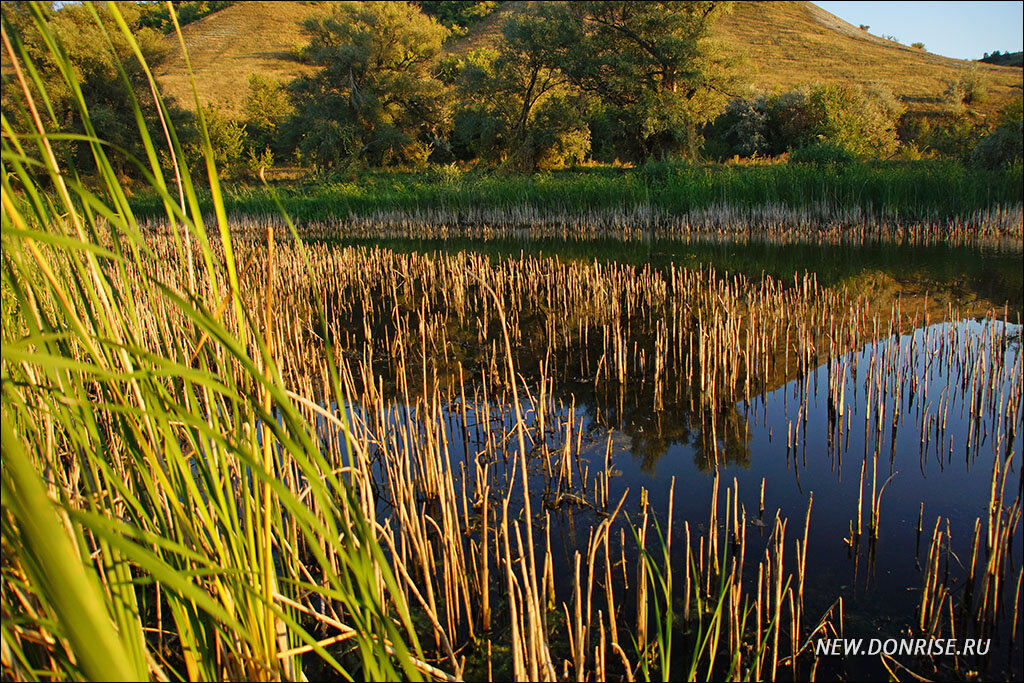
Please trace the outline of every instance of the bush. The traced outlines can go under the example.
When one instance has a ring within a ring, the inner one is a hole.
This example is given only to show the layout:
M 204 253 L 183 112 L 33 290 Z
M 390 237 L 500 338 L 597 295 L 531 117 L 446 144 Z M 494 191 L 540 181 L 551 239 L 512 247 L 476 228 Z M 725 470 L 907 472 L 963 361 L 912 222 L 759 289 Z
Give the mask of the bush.
M 962 72 L 956 81 L 947 81 L 947 86 L 944 92 L 944 97 L 950 111 L 954 114 L 961 114 L 971 107 L 981 103 L 987 100 L 990 84 L 988 78 L 976 68 L 973 67 Z
M 1000 117 L 997 128 L 980 140 L 972 152 L 970 161 L 973 166 L 991 170 L 1004 169 L 1020 163 L 1024 154 L 1024 106 L 1020 95 L 1000 110 Z
M 1024 126 L 1020 123 L 1001 126 L 981 140 L 974 149 L 971 156 L 971 164 L 976 167 L 992 170 L 997 170 L 1007 168 L 1021 161 L 1024 156 Z
M 899 141 L 896 130 L 896 123 L 903 111 L 903 104 L 884 87 L 876 86 L 865 89 L 858 86 L 829 84 L 811 86 L 781 94 L 733 101 L 715 122 L 712 135 L 714 141 L 709 147 L 723 157 L 738 155 L 743 157 L 779 155 L 789 150 L 812 146 L 824 142 L 843 148 L 855 157 L 889 157 L 896 151 Z
M 904 146 L 913 145 L 925 156 L 953 159 L 963 163 L 967 162 L 983 131 L 980 127 L 971 122 L 966 115 L 944 114 L 946 115 L 919 115 L 903 117 L 900 123 L 899 136 Z
M 207 105 L 203 111 L 210 142 L 213 150 L 213 157 L 219 172 L 225 177 L 235 177 L 242 171 L 245 160 L 244 153 L 247 146 L 248 138 L 245 125 L 232 120 L 211 105 Z M 186 147 L 186 152 L 192 164 L 203 157 L 202 144 L 198 141 Z

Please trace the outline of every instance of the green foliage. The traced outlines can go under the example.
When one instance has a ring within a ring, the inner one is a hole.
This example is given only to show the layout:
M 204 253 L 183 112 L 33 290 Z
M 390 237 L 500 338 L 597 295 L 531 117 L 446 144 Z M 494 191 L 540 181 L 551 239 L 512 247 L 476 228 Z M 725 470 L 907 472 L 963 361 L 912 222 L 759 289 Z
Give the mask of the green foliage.
M 987 101 L 989 91 L 991 84 L 989 80 L 979 69 L 972 67 L 961 72 L 956 80 L 947 81 L 947 86 L 943 94 L 948 110 L 955 115 L 961 115 L 969 111 L 978 104 Z
M 257 176 L 265 170 L 273 167 L 274 163 L 274 156 L 272 152 L 269 148 L 265 148 L 263 152 L 257 154 L 254 148 L 250 147 L 247 154 L 246 163 L 246 169 L 251 175 Z
M 979 167 L 994 170 L 1020 163 L 1024 152 L 1024 127 L 1021 123 L 1011 124 L 1001 126 L 980 140 L 972 153 L 971 160 L 972 164 Z
M 219 172 L 228 177 L 236 177 L 242 171 L 245 158 L 245 152 L 248 145 L 248 136 L 244 124 L 230 119 L 222 112 L 211 106 L 206 106 L 203 111 L 209 140 L 213 150 L 213 157 Z M 185 147 L 189 160 L 196 161 L 203 158 L 203 151 L 201 141 Z
M 281 155 L 288 153 L 287 145 L 282 139 L 281 130 L 283 125 L 294 112 L 287 89 L 279 83 L 256 74 L 252 74 L 249 79 L 249 92 L 245 104 L 246 128 L 251 146 L 255 149 L 264 149 L 269 148 Z
M 200 109 L 201 151 L 219 235 L 207 230 L 187 163 L 175 167 L 176 183 L 165 178 L 157 162 L 157 146 L 169 145 L 180 162 L 187 156 L 170 122 L 165 138 L 143 125 L 137 131 L 149 165 L 149 187 L 169 228 L 162 248 L 137 222 L 103 140 L 97 138 L 76 64 L 58 46 L 51 16 L 34 4 L 30 14 L 69 97 L 97 178 L 92 188 L 82 183 L 80 169 L 53 154 L 55 117 L 45 112 L 25 125 L 3 113 L 2 160 L 2 390 L 0 400 L 3 571 L 0 575 L 5 680 L 197 680 L 302 678 L 302 658 L 282 652 L 305 644 L 343 679 L 419 679 L 405 641 L 416 643 L 408 611 L 368 522 L 337 462 L 328 462 L 316 431 L 290 398 L 267 341 L 270 326 L 244 307 L 209 136 Z M 311 593 L 353 625 L 352 671 L 347 671 L 309 632 L 295 609 Z M 4 103 L 19 111 L 53 100 L 44 84 L 4 89 Z M 96 34 L 109 49 L 116 35 L 136 53 L 138 46 L 114 5 L 109 16 L 95 15 L 98 28 L 111 18 L 116 32 Z M 284 473 L 301 471 L 308 478 L 302 495 L 282 484 Z M 31 74 L 33 59 L 24 51 L 8 57 Z M 331 395 L 343 396 L 335 373 Z M 232 312 L 213 311 L 221 300 Z
M 971 164 L 977 167 L 994 170 L 1020 165 L 1024 151 L 1024 103 L 1020 95 L 1001 109 L 999 119 L 994 130 L 979 141 L 971 155 Z
M 473 24 L 491 14 L 497 7 L 499 3 L 492 0 L 482 1 L 452 0 L 422 0 L 416 3 L 424 13 L 435 18 L 455 35 L 464 35 Z
M 80 90 L 82 104 L 89 112 L 90 122 L 97 134 L 112 145 L 108 159 L 120 176 L 137 175 L 136 167 L 129 158 L 145 158 L 145 152 L 138 135 L 137 112 L 148 126 L 158 129 L 160 116 L 143 69 L 133 57 L 133 40 L 150 66 L 158 66 L 167 55 L 155 30 L 140 25 L 141 9 L 134 3 L 117 3 L 113 6 L 132 31 L 131 40 L 123 35 L 108 5 L 97 3 L 68 5 L 56 12 L 46 6 L 4 2 L 2 12 L 4 26 L 15 43 L 34 64 L 38 77 L 31 85 L 35 99 L 47 105 L 40 108 L 48 127 L 54 132 L 79 135 L 87 134 L 78 112 L 76 88 Z M 58 157 L 84 174 L 97 172 L 89 145 L 82 141 L 54 140 L 53 147 Z M 0 108 L 14 126 L 25 131 L 30 124 L 30 114 L 22 99 L 4 97 Z M 165 116 L 178 126 L 187 139 L 195 134 L 189 128 L 189 115 L 169 101 Z M 12 69 L 6 69 L 6 58 L 2 88 L 5 94 L 19 88 Z M 68 84 L 64 69 L 69 69 L 74 78 L 74 86 Z M 46 33 L 40 32 L 34 13 L 46 28 Z
M 743 157 L 772 157 L 791 150 L 825 144 L 845 150 L 850 155 L 863 158 L 892 156 L 899 144 L 896 126 L 904 107 L 884 86 L 865 89 L 855 86 L 832 84 L 817 84 L 781 94 L 732 101 L 712 127 L 712 144 L 708 146 L 720 159 L 736 155 Z
M 641 204 L 676 214 L 723 204 L 742 207 L 776 205 L 803 208 L 825 202 L 835 206 L 896 213 L 903 219 L 944 219 L 1001 204 L 1013 205 L 1023 201 L 1020 166 L 1000 171 L 988 171 L 935 160 L 915 162 L 856 162 L 844 168 L 803 164 L 706 165 L 652 161 L 637 170 L 607 167 L 552 171 L 540 174 L 499 174 L 476 171 L 461 173 L 404 173 L 392 171 L 370 171 L 323 177 L 315 181 L 275 189 L 288 213 L 300 220 L 313 221 L 359 215 L 443 208 L 449 210 L 504 209 L 515 211 L 528 207 L 558 213 L 630 208 Z M 225 200 L 228 212 L 254 217 L 277 211 L 272 196 L 265 190 L 240 188 L 229 193 Z M 142 215 L 159 214 L 161 204 L 146 196 L 133 199 L 133 208 Z
M 1024 52 L 1020 51 L 1014 52 L 1009 52 L 1001 53 L 998 49 L 990 54 L 986 52 L 980 62 L 1008 66 L 1020 67 L 1024 66 Z
M 552 25 L 538 17 L 517 16 L 507 22 L 497 51 L 475 52 L 458 64 L 458 94 L 470 106 L 461 110 L 454 119 L 452 136 L 453 152 L 461 159 L 478 158 L 492 162 L 509 163 L 514 167 L 525 170 L 556 167 L 583 160 L 590 148 L 590 132 L 583 114 L 585 106 L 579 93 L 570 87 L 564 74 L 552 59 L 558 48 Z
M 946 114 L 935 116 L 904 116 L 899 125 L 899 136 L 904 145 L 913 145 L 922 155 L 951 159 L 961 162 L 967 162 L 975 146 L 984 134 L 984 130 L 965 115 Z
M 830 84 L 822 86 L 812 86 L 807 93 L 807 109 L 810 122 L 809 133 L 842 148 L 859 157 L 886 157 L 895 152 L 897 146 L 896 123 L 903 110 L 902 105 L 885 88 L 877 87 L 866 91 L 857 86 Z
M 570 83 L 599 100 L 604 127 L 619 128 L 611 137 L 626 143 L 613 153 L 621 159 L 641 160 L 682 154 L 693 159 L 701 143 L 699 127 L 720 112 L 736 84 L 735 64 L 707 37 L 713 20 L 728 7 L 725 3 L 699 2 L 578 2 L 543 6 L 540 15 L 555 36 L 553 60 L 564 73 Z
M 816 144 L 798 148 L 792 151 L 790 158 L 791 163 L 825 166 L 845 167 L 852 163 L 856 158 L 849 150 L 842 146 L 827 142 L 820 142 Z
M 449 31 L 410 3 L 344 2 L 335 5 L 330 17 L 307 20 L 306 29 L 311 36 L 308 52 L 311 63 L 325 67 L 292 83 L 291 90 L 297 111 L 287 124 L 289 136 L 303 155 L 324 166 L 335 167 L 361 162 L 378 166 L 423 164 L 432 150 L 441 145 L 450 114 L 442 84 L 431 76 L 428 69 Z
M 175 0 L 170 3 L 174 8 L 179 25 L 185 25 L 234 4 L 229 0 L 201 0 L 197 1 L 189 0 L 181 1 Z M 141 12 L 140 25 L 146 27 L 156 29 L 166 34 L 174 31 L 174 25 L 165 2 L 140 2 L 139 4 Z
M 921 50 L 925 50 L 925 44 L 922 42 L 915 42 L 911 44 L 911 47 Z

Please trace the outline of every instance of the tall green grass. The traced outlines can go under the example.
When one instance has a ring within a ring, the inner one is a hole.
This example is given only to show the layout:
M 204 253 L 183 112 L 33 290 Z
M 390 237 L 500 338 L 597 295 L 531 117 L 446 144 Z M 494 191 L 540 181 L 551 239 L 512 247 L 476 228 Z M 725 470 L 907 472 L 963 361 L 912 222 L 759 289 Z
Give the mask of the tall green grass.
M 370 171 L 343 177 L 323 177 L 314 181 L 283 184 L 275 189 L 288 213 L 298 220 L 317 220 L 397 211 L 495 209 L 514 210 L 526 207 L 543 211 L 562 212 L 625 209 L 644 204 L 674 214 L 721 205 L 740 207 L 780 205 L 798 209 L 824 204 L 913 220 L 946 219 L 999 205 L 1019 205 L 1023 199 L 1021 166 L 1002 171 L 975 170 L 950 162 L 921 161 L 917 162 L 862 162 L 845 167 L 795 164 L 751 165 L 697 165 L 654 164 L 638 169 L 595 168 L 526 175 L 428 171 L 421 173 Z M 228 214 L 271 215 L 278 210 L 272 193 L 263 186 L 234 189 L 223 197 Z M 158 195 L 142 193 L 131 202 L 140 215 L 159 216 L 163 209 Z M 201 192 L 203 206 L 212 206 L 210 194 Z
M 189 168 L 176 166 L 177 180 L 165 181 L 158 160 L 160 149 L 184 158 L 172 127 L 150 134 L 136 103 L 137 125 L 148 157 L 139 164 L 160 212 L 172 225 L 187 289 L 162 283 L 153 257 L 108 157 L 109 147 L 95 135 L 74 68 L 36 2 L 30 4 L 39 36 L 72 95 L 86 134 L 73 138 L 90 147 L 98 173 L 88 187 L 73 168 L 60 165 L 50 144 L 61 136 L 35 64 L 4 17 L 3 46 L 17 76 L 17 88 L 4 89 L 5 106 L 21 107 L 34 128 L 16 131 L 5 115 L 2 121 L 2 404 L 2 623 L 4 680 L 300 679 L 304 661 L 295 650 L 305 646 L 343 678 L 416 679 L 418 647 L 407 611 L 344 466 L 325 459 L 314 429 L 298 411 L 279 372 L 270 343 L 274 319 L 244 308 L 238 295 L 244 275 L 236 265 L 211 147 L 201 118 L 208 190 L 202 207 Z M 141 54 L 114 3 L 107 6 L 141 62 Z M 213 211 L 219 231 L 207 232 L 202 215 Z M 150 73 L 154 98 L 169 121 Z

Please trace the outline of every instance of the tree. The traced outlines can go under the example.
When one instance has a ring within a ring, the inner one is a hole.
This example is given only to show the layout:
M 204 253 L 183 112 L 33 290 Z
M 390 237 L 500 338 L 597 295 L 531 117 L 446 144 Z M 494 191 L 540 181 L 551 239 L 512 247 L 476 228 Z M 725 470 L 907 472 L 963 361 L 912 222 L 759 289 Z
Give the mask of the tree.
M 512 18 L 506 23 L 497 52 L 476 52 L 463 63 L 458 80 L 460 97 L 471 104 L 456 116 L 453 135 L 456 151 L 491 161 L 506 162 L 525 170 L 561 165 L 569 161 L 581 161 L 589 150 L 590 138 L 580 94 L 569 86 L 565 75 L 558 67 L 555 57 L 557 47 L 550 25 L 540 17 L 522 16 Z
M 552 3 L 541 11 L 544 20 L 553 23 L 552 31 L 559 49 L 552 53 L 571 84 L 599 98 L 606 121 L 619 129 L 618 136 L 629 144 L 621 156 L 640 160 L 682 153 L 693 158 L 700 144 L 699 127 L 713 118 L 725 105 L 737 85 L 734 65 L 708 37 L 711 22 L 727 8 L 727 3 L 705 2 L 648 2 L 608 1 L 596 2 Z
M 485 1 L 429 0 L 422 0 L 417 3 L 426 14 L 434 17 L 455 35 L 466 35 L 469 26 L 492 13 L 497 7 L 498 3 L 492 0 Z
M 289 151 L 281 138 L 281 127 L 294 112 L 287 90 L 280 83 L 253 73 L 249 79 L 249 93 L 245 101 L 246 127 L 250 143 L 257 154 L 268 148 L 279 155 Z
M 885 157 L 895 152 L 899 141 L 895 127 L 905 107 L 883 85 L 864 89 L 855 85 L 831 84 L 817 84 L 775 95 L 764 95 L 751 99 L 733 100 L 713 126 L 713 141 L 719 157 L 740 156 L 775 156 L 787 151 L 824 144 L 858 157 Z
M 449 31 L 408 2 L 343 2 L 336 5 L 329 17 L 306 20 L 305 28 L 312 38 L 308 53 L 311 62 L 322 67 L 315 73 L 295 80 L 291 91 L 298 110 L 288 125 L 300 151 L 324 166 L 339 166 L 359 161 L 374 165 L 423 163 L 433 148 L 444 145 L 443 133 L 450 114 L 444 95 L 444 85 L 430 75 L 429 67 Z
M 119 175 L 135 175 L 137 170 L 119 150 L 124 150 L 140 161 L 146 157 L 138 132 L 132 100 L 133 94 L 150 131 L 159 130 L 158 114 L 144 72 L 106 5 L 67 4 L 58 9 L 44 3 L 36 6 L 49 30 L 60 43 L 79 83 L 83 101 L 98 137 L 112 144 L 105 152 Z M 54 56 L 47 48 L 32 19 L 30 3 L 3 2 L 4 27 L 21 43 L 39 75 L 50 106 L 43 108 L 44 124 L 50 132 L 85 134 L 75 99 L 67 85 Z M 117 2 L 117 8 L 132 31 L 148 64 L 157 67 L 166 55 L 155 30 L 140 26 L 141 8 L 134 2 Z M 94 163 L 90 146 L 82 142 L 58 141 L 52 144 L 77 169 L 91 169 Z M 16 130 L 30 130 L 32 126 L 27 112 L 17 109 L 20 99 L 4 97 L 3 112 Z M 190 117 L 167 98 L 168 110 L 181 135 L 187 140 Z M 18 89 L 4 59 L 3 90 Z M 37 102 L 44 102 L 38 91 L 33 94 Z M 124 70 L 127 81 L 121 75 L 119 65 Z

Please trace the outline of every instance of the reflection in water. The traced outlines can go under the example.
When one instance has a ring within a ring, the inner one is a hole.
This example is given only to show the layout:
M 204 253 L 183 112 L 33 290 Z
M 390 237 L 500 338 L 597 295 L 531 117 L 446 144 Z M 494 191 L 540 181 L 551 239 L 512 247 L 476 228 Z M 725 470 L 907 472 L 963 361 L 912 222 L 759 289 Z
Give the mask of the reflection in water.
M 781 666 L 798 679 L 812 673 L 887 678 L 877 660 L 820 661 L 802 645 L 818 623 L 853 637 L 1005 633 L 1022 560 L 1019 542 L 1021 383 L 1019 329 L 1019 300 L 997 295 L 1019 281 L 998 254 L 992 257 L 996 299 L 981 290 L 989 271 L 963 263 L 913 276 L 914 252 L 876 272 L 866 251 L 860 265 L 748 276 L 671 260 L 653 265 L 515 257 L 496 260 L 464 252 L 429 256 L 316 244 L 310 247 L 311 283 L 289 245 L 280 245 L 276 309 L 282 377 L 295 392 L 323 405 L 348 405 L 349 437 L 312 411 L 334 463 L 345 469 L 368 515 L 375 515 L 392 561 L 407 570 L 406 597 L 469 658 L 466 677 L 509 678 L 565 660 L 580 677 L 625 676 L 653 640 L 657 584 L 646 569 L 652 561 L 673 577 L 678 658 L 688 657 L 706 605 L 721 600 L 721 650 L 700 665 L 715 675 L 765 679 Z M 994 677 L 1014 677 L 1022 640 L 1001 637 L 997 658 L 967 664 Z M 962 281 L 966 303 L 932 293 L 931 282 Z M 328 341 L 339 361 L 340 389 L 333 394 L 323 351 Z M 625 665 L 610 644 L 600 655 L 600 631 L 629 657 Z M 328 329 L 319 332 L 315 300 L 324 301 Z M 938 618 L 920 623 L 929 603 L 943 605 Z M 598 655 L 568 645 L 589 637 Z M 484 641 L 503 647 L 504 657 L 490 657 Z M 655 521 L 672 545 L 660 552 Z
M 697 238 L 686 240 L 671 239 L 628 241 L 613 239 L 579 240 L 557 240 L 497 238 L 483 241 L 465 238 L 439 239 L 340 239 L 339 245 L 380 246 L 399 253 L 454 254 L 467 251 L 484 254 L 493 259 L 517 258 L 521 256 L 555 257 L 565 262 L 617 262 L 663 268 L 672 265 L 693 268 L 710 265 L 722 273 L 742 274 L 755 279 L 764 274 L 789 282 L 795 274 L 814 273 L 822 286 L 851 285 L 857 293 L 870 294 L 872 287 L 885 282 L 887 287 L 922 296 L 925 291 L 962 305 L 976 299 L 1001 307 L 1006 303 L 1011 313 L 1020 312 L 1024 303 L 1024 276 L 1020 241 L 1011 241 L 983 250 L 960 246 L 854 242 L 835 244 L 800 241 L 784 244 L 755 239 Z
M 988 321 L 961 321 L 896 333 L 851 351 L 749 399 L 711 411 L 685 393 L 656 410 L 653 382 L 582 381 L 564 369 L 587 366 L 568 349 L 554 365 L 564 372 L 549 379 L 555 407 L 540 420 L 533 399 L 524 399 L 521 408 L 531 435 L 529 452 L 538 465 L 530 479 L 549 513 L 556 571 L 572 572 L 574 552 L 587 548 L 584 530 L 600 521 L 601 491 L 587 487 L 587 475 L 607 460 L 614 474 L 605 497 L 616 500 L 630 490 L 648 489 L 652 509 L 665 511 L 670 480 L 674 490 L 674 525 L 707 533 L 707 493 L 712 479 L 736 480 L 736 506 L 742 505 L 760 553 L 769 546 L 771 511 L 799 520 L 813 491 L 817 505 L 807 540 L 816 551 L 807 562 L 806 600 L 808 613 L 824 612 L 842 596 L 847 600 L 843 619 L 854 635 L 901 637 L 914 622 L 923 562 L 928 558 L 929 526 L 941 526 L 947 535 L 942 547 L 956 565 L 946 568 L 946 582 L 979 590 L 982 580 L 968 572 L 971 533 L 992 484 L 992 461 L 1021 462 L 1021 446 L 1015 435 L 1021 424 L 1021 326 Z M 475 387 L 468 405 L 456 400 L 430 411 L 392 395 L 383 428 L 389 432 L 411 422 L 424 437 L 440 423 L 450 436 L 447 452 L 453 469 L 472 462 L 490 462 L 504 486 L 513 480 L 515 412 L 499 397 L 492 406 Z M 842 668 L 825 661 L 820 671 L 873 677 L 878 672 L 865 662 L 849 661 Z M 1019 490 L 1005 484 L 996 501 L 1019 513 Z M 854 518 L 863 506 L 864 539 L 853 535 Z M 534 398 L 542 393 L 538 374 L 523 385 Z M 1010 552 L 1010 568 L 1019 567 L 1023 559 L 1018 543 Z M 984 634 L 984 627 L 961 622 L 961 634 Z M 571 585 L 558 585 L 557 599 L 571 601 Z M 354 409 L 353 422 L 366 425 L 371 419 Z M 634 498 L 626 509 L 636 516 L 644 510 Z M 563 452 L 577 453 L 576 461 L 558 464 Z M 1020 643 L 996 645 L 1020 656 Z M 767 498 L 769 514 L 753 516 Z M 383 445 L 376 456 L 385 460 L 391 445 Z M 868 532 L 869 524 L 881 527 L 877 539 Z M 467 413 L 471 428 L 459 431 Z M 456 485 L 455 496 L 463 495 L 463 483 Z M 767 481 L 768 495 L 757 484 Z

